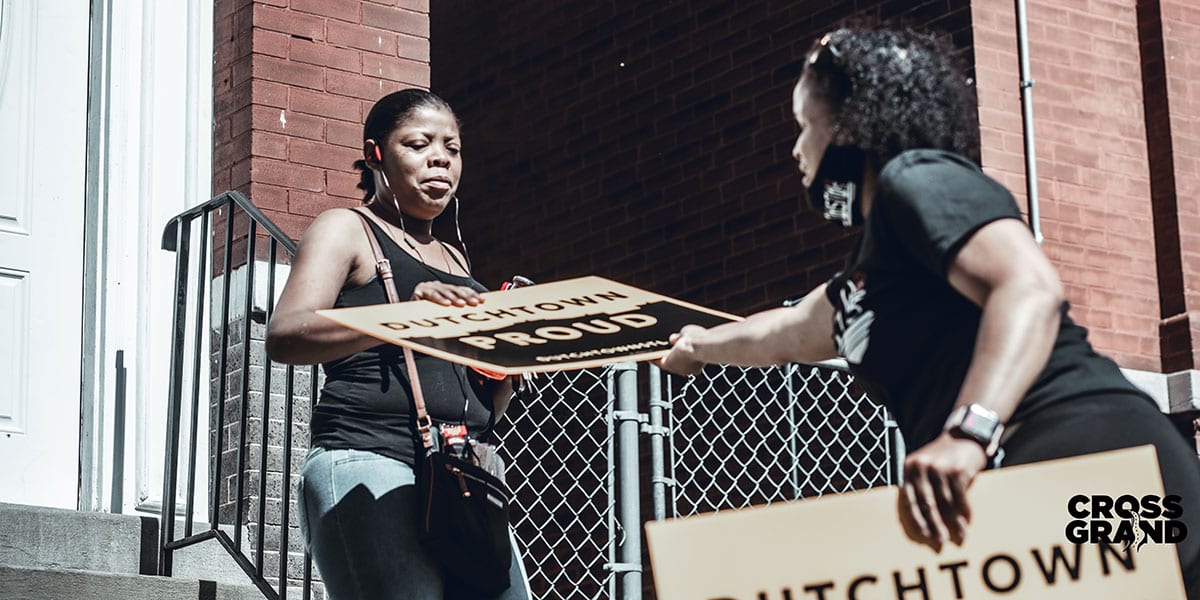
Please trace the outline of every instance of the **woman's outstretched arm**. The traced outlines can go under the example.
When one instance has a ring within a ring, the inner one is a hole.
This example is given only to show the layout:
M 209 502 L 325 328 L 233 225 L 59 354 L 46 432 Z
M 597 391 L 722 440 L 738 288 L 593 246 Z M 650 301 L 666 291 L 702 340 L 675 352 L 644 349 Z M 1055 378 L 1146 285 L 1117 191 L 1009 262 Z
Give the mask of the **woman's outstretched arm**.
M 691 325 L 685 327 L 672 336 L 673 348 L 660 362 L 662 369 L 678 374 L 695 374 L 706 364 L 715 363 L 742 366 L 766 366 L 797 362 L 816 362 L 836 357 L 836 350 L 832 338 L 833 306 L 825 295 L 826 284 L 822 284 L 803 298 L 796 306 L 777 308 L 754 314 L 742 321 L 725 324 L 709 329 Z

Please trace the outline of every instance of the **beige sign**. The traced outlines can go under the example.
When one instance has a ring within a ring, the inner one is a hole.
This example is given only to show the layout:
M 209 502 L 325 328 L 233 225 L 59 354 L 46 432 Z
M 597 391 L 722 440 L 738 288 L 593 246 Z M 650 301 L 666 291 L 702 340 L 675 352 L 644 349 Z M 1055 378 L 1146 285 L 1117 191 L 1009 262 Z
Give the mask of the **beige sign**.
M 667 338 L 685 325 L 694 324 L 710 327 L 741 318 L 718 312 L 603 278 L 593 276 L 485 293 L 483 305 L 471 307 L 446 307 L 427 301 L 419 301 L 317 311 L 323 316 L 381 340 L 456 362 L 508 374 L 588 368 L 621 361 L 651 360 L 665 355 L 670 346 Z
M 939 553 L 906 537 L 897 517 L 898 488 L 892 487 L 763 507 L 646 524 L 655 582 L 660 600 L 830 600 L 837 599 L 972 600 L 988 598 L 1184 600 L 1184 594 L 1175 546 L 1149 539 L 1157 531 L 1160 538 L 1179 538 L 1179 523 L 1168 519 L 1179 510 L 1200 510 L 1200 498 L 1162 498 L 1162 486 L 1152 445 L 1114 452 L 1008 468 L 981 473 L 968 493 L 974 515 L 963 547 L 948 545 Z M 1133 544 L 1072 543 L 1080 536 L 1117 540 L 1130 531 L 1140 532 Z M 1128 514 L 1136 502 L 1140 507 L 1132 518 L 1099 518 L 1099 513 Z

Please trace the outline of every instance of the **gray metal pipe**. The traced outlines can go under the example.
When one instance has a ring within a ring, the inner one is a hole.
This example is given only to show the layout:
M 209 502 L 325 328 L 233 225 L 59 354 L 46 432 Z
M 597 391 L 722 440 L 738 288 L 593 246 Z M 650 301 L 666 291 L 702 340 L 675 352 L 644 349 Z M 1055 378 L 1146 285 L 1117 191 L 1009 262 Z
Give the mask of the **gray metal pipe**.
M 655 520 L 662 520 L 666 518 L 666 490 L 664 438 L 668 431 L 663 422 L 663 412 L 667 405 L 663 402 L 662 393 L 662 371 L 652 363 L 649 366 L 649 415 L 650 431 L 653 505 Z
M 1036 241 L 1040 246 L 1043 241 L 1040 225 L 1040 215 L 1032 100 L 1032 88 L 1034 84 L 1030 71 L 1026 6 L 1025 0 L 1015 0 L 1017 37 L 1020 80 L 1019 84 L 1022 112 L 1023 140 L 1026 176 L 1026 188 L 1030 227 Z
M 640 567 L 642 558 L 641 540 L 639 462 L 638 444 L 639 440 L 637 363 L 621 363 L 615 367 L 617 380 L 616 413 L 618 421 L 617 430 L 620 482 L 618 511 L 624 540 L 621 545 L 621 597 L 626 600 L 641 600 L 642 585 Z

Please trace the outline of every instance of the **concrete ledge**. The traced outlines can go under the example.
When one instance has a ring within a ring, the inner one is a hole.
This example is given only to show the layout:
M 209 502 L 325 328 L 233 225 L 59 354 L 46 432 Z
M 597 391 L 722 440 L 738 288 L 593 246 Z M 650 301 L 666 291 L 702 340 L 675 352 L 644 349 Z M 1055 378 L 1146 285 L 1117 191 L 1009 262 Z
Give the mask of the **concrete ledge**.
M 15 567 L 89 571 L 133 575 L 157 575 L 159 531 L 157 518 L 147 516 L 82 512 L 62 509 L 0 503 L 0 565 Z M 213 581 L 230 584 L 250 584 L 251 580 L 216 539 L 211 539 L 174 551 L 172 575 L 176 578 Z M 248 529 L 243 529 L 242 547 L 249 553 L 250 544 Z M 178 537 L 183 534 L 183 521 L 177 521 L 175 530 Z M 233 536 L 232 526 L 221 526 L 228 535 Z M 207 525 L 197 524 L 197 530 L 203 530 Z
M 156 572 L 157 520 L 149 517 L 103 513 L 83 513 L 69 510 L 0 503 L 0 564 L 9 566 L 96 571 L 123 574 L 152 574 Z
M 1196 410 L 1200 410 L 1200 371 L 1194 370 L 1187 370 L 1167 375 L 1167 386 L 1169 394 L 1171 412 L 1184 412 Z
M 1171 414 L 1200 410 L 1200 370 L 1187 370 L 1166 374 L 1122 368 L 1122 372 L 1130 381 L 1149 394 L 1155 401 L 1163 413 Z
M 27 600 L 58 600 L 68 598 L 86 598 L 90 600 L 154 600 L 175 599 L 220 600 L 263 600 L 264 596 L 255 586 L 247 585 L 219 584 L 211 581 L 191 580 L 151 576 L 102 573 L 88 571 L 14 567 L 0 566 L 0 598 Z

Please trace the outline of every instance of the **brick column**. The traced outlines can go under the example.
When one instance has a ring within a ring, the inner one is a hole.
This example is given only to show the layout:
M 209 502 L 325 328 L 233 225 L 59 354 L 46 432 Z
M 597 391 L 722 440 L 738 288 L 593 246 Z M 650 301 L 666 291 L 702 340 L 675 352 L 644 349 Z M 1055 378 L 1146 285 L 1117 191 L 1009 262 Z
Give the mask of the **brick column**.
M 1138 2 L 1144 30 L 1150 30 L 1145 42 L 1152 46 L 1155 28 L 1161 37 L 1158 41 L 1163 96 L 1157 98 L 1161 117 L 1157 136 L 1150 138 L 1164 158 L 1160 165 L 1161 188 L 1155 188 L 1156 218 L 1160 207 L 1159 199 L 1171 198 L 1161 204 L 1164 226 L 1159 237 L 1160 257 L 1166 253 L 1172 261 L 1173 279 L 1169 288 L 1164 284 L 1163 337 L 1164 365 L 1168 370 L 1195 369 L 1200 365 L 1200 90 L 1194 83 L 1200 79 L 1200 9 L 1192 3 L 1175 0 Z M 1161 19 L 1156 29 L 1153 22 L 1154 17 Z
M 352 163 L 360 157 L 362 123 L 371 106 L 379 97 L 402 88 L 429 86 L 429 9 L 427 0 L 214 0 L 214 121 L 213 192 L 240 191 L 295 240 L 315 216 L 327 208 L 357 205 L 361 197 Z M 228 388 L 221 477 L 224 483 L 221 511 L 222 522 L 231 522 L 238 502 L 245 507 L 243 521 L 252 540 L 261 527 L 265 534 L 264 574 L 272 583 L 278 575 L 283 481 L 293 488 L 308 447 L 308 375 L 299 375 L 291 425 L 283 423 L 285 369 L 272 366 L 271 390 L 263 390 L 268 363 L 262 348 L 263 327 L 256 322 L 252 327 L 249 365 L 241 365 L 243 334 L 235 333 L 231 339 L 229 380 L 237 381 L 243 367 L 249 372 L 251 388 L 244 399 L 235 385 Z M 240 425 L 237 421 L 243 399 L 248 413 L 245 488 L 242 498 L 235 498 L 236 446 Z M 290 585 L 298 585 L 303 569 L 303 548 L 292 505 L 286 563 Z M 291 464 L 282 464 L 282 431 L 289 427 L 294 433 Z M 243 252 L 230 274 L 235 286 L 246 281 Z M 245 316 L 239 311 L 228 324 L 230 332 L 241 332 Z M 257 481 L 268 480 L 266 499 L 258 498 Z M 239 225 L 235 248 L 244 242 L 246 229 Z M 259 503 L 265 504 L 265 523 L 257 523 Z M 265 447 L 268 473 L 258 472 Z M 223 250 L 224 240 L 213 240 L 217 253 Z M 264 411 L 263 396 L 269 393 L 270 409 Z M 263 419 L 268 419 L 267 438 L 263 439 Z M 260 261 L 268 245 L 258 244 Z M 243 553 L 252 557 L 255 549 L 243 547 Z
M 217 193 L 230 189 L 241 191 L 292 237 L 297 238 L 315 215 L 332 206 L 353 206 L 361 197 L 357 173 L 350 167 L 361 153 L 361 125 L 372 104 L 383 95 L 407 87 L 429 87 L 429 2 L 421 0 L 216 0 L 214 40 L 214 144 L 213 189 Z

